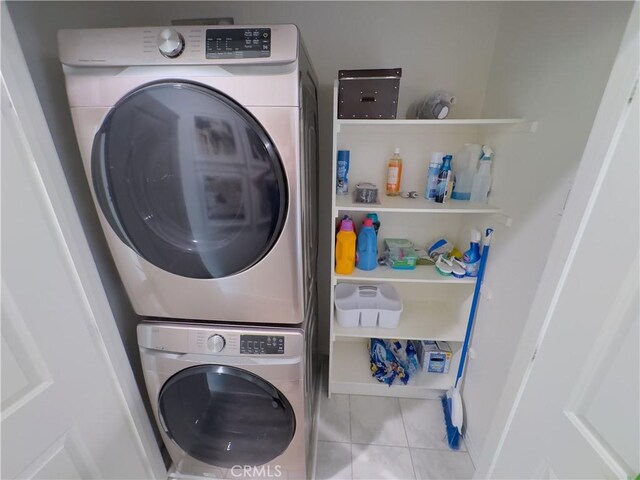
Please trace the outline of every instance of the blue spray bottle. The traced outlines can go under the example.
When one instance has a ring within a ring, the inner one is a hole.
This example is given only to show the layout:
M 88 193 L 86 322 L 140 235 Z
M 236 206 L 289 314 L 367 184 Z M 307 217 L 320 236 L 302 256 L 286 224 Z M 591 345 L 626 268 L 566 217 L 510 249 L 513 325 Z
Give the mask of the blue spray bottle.
M 436 203 L 445 203 L 446 199 L 450 197 L 451 191 L 453 187 L 453 173 L 451 169 L 451 165 L 452 155 L 445 155 L 443 158 L 443 164 L 438 176 L 437 185 Z
M 470 248 L 464 253 L 463 260 L 465 265 L 466 275 L 470 277 L 477 277 L 479 268 L 481 256 L 479 244 L 481 240 L 481 235 L 480 231 L 476 229 L 472 229 L 471 234 L 471 239 Z

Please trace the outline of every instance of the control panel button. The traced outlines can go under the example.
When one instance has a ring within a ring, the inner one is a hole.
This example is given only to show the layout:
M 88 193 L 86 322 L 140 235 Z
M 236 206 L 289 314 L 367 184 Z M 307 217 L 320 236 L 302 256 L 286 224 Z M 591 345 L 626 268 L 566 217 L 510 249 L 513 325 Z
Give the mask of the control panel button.
M 162 30 L 158 36 L 157 41 L 158 49 L 162 55 L 168 58 L 175 58 L 183 52 L 185 44 L 183 36 L 173 28 L 167 28 Z
M 218 334 L 214 334 L 207 339 L 207 346 L 209 350 L 215 353 L 221 352 L 225 348 L 226 342 L 223 336 Z

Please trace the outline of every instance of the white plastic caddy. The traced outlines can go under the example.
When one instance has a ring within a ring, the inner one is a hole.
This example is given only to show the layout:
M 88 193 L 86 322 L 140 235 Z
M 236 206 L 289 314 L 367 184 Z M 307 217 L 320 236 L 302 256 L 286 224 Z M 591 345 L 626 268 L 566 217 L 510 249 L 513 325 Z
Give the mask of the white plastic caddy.
M 335 286 L 335 296 L 336 318 L 339 325 L 346 328 L 367 327 L 396 328 L 398 324 L 403 309 L 402 300 L 393 286 L 388 284 L 372 285 L 361 285 L 345 283 L 341 283 Z

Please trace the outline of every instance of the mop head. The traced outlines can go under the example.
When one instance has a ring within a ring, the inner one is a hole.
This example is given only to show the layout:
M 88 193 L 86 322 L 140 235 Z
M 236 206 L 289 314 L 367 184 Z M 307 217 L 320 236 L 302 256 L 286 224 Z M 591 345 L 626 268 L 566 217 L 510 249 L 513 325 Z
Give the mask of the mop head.
M 461 398 L 458 390 L 454 388 L 450 388 L 441 398 L 441 402 L 443 406 L 448 443 L 451 449 L 458 450 L 461 444 L 463 415 Z

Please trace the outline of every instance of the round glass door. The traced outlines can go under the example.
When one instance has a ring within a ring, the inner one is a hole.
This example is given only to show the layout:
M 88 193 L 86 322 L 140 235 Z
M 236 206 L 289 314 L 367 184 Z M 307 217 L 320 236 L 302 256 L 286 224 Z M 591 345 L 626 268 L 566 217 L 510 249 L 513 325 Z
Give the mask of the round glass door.
M 246 270 L 261 260 L 275 244 L 284 224 L 287 206 L 287 191 L 284 169 L 275 145 L 259 122 L 239 104 L 221 93 L 201 85 L 171 81 L 148 84 L 134 91 L 124 98 L 109 112 L 95 138 L 92 153 L 92 174 L 98 202 L 109 223 L 121 240 L 152 264 L 168 272 L 191 278 L 220 278 Z
M 235 465 L 246 466 L 262 465 L 281 455 L 289 445 L 294 435 L 296 424 L 293 409 L 285 397 L 271 384 L 249 372 L 235 367 L 215 365 L 205 365 L 188 368 L 178 373 L 166 382 L 159 395 L 159 414 L 164 427 L 170 437 L 190 456 L 208 464 L 229 469 Z

